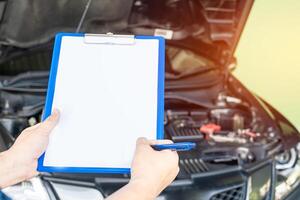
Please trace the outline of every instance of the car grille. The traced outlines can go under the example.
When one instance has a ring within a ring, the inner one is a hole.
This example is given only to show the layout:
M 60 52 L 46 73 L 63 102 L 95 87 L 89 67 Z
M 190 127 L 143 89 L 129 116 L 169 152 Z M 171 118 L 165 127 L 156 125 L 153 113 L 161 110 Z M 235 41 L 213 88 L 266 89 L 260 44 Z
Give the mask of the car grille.
M 220 193 L 216 194 L 209 199 L 212 200 L 242 200 L 244 196 L 244 193 L 242 185 L 241 187 L 237 187 L 233 189 L 227 190 Z
M 200 131 L 199 128 L 189 127 L 184 127 L 174 128 L 173 126 L 169 126 L 167 130 L 173 141 L 191 141 L 195 140 L 199 141 L 199 140 L 203 139 L 203 136 Z
M 207 165 L 206 165 L 202 159 L 196 158 L 187 158 L 185 159 L 180 159 L 179 163 L 180 165 L 180 169 L 185 171 L 187 174 L 191 174 L 204 172 L 209 171 L 209 169 Z

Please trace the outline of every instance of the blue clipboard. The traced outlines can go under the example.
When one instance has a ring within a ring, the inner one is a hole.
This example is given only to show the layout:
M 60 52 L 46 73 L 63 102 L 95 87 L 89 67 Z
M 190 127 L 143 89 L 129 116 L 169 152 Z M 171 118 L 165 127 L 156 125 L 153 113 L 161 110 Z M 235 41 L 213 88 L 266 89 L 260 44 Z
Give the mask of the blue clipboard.
M 141 40 L 157 40 L 159 45 L 158 54 L 158 71 L 157 98 L 157 113 L 156 136 L 157 139 L 164 139 L 164 126 L 163 122 L 164 118 L 164 81 L 165 43 L 164 38 L 157 36 L 134 36 L 129 39 L 134 40 L 138 39 Z M 51 115 L 52 108 L 55 91 L 56 81 L 59 63 L 61 52 L 61 48 L 62 38 L 66 36 L 71 37 L 86 37 L 88 34 L 80 33 L 58 33 L 55 38 L 54 47 L 51 66 L 46 99 L 44 111 L 42 118 L 44 120 Z M 58 166 L 60 167 L 44 165 L 45 153 L 38 159 L 38 166 L 37 170 L 40 172 L 48 172 L 71 173 L 130 173 L 130 168 L 120 168 L 98 167 L 80 167 Z M 124 45 L 124 39 L 122 35 L 117 35 L 117 36 L 109 34 L 110 35 L 98 35 L 94 34 L 91 38 L 89 42 L 93 43 L 96 42 L 103 42 L 101 38 L 106 40 L 110 38 L 109 43 L 119 42 L 119 45 Z

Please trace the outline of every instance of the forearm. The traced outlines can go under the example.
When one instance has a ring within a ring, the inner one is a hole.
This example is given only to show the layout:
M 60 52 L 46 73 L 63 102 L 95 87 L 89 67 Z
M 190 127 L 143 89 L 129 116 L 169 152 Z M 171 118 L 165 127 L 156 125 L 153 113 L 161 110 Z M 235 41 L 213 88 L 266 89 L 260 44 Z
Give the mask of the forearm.
M 21 181 L 24 177 L 23 178 L 22 173 L 18 168 L 18 167 L 13 160 L 14 159 L 11 159 L 8 151 L 0 153 L 0 188 L 4 188 L 11 185 L 15 184 Z
M 154 200 L 156 197 L 154 191 L 149 191 L 152 189 L 145 185 L 145 186 L 138 182 L 130 182 L 122 188 L 114 193 L 105 200 L 122 200 L 126 199 L 135 200 Z

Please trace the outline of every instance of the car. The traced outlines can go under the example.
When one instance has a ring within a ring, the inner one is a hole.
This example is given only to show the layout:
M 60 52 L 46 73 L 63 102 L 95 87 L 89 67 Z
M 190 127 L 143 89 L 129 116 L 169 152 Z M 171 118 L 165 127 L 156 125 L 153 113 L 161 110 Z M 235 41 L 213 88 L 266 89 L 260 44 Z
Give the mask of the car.
M 10 147 L 23 129 L 41 121 L 47 88 L 54 36 L 59 32 L 117 33 L 119 34 L 154 35 L 166 38 L 165 109 L 164 121 L 165 131 L 165 138 L 178 142 L 197 142 L 197 149 L 186 152 L 179 152 L 179 161 L 180 171 L 174 182 L 161 193 L 157 200 L 286 200 L 299 199 L 300 189 L 299 132 L 287 119 L 266 101 L 249 90 L 231 73 L 236 66 L 237 60 L 233 55 L 253 4 L 253 0 L 95 0 L 51 0 L 24 0 L 20 1 L 0 1 L 0 152 Z M 2 190 L 14 199 L 49 199 L 54 200 L 103 199 L 127 183 L 130 178 L 128 174 L 89 174 L 43 173 L 36 178 Z M 116 116 L 114 120 L 117 125 L 120 119 Z M 82 88 L 78 88 L 79 96 Z

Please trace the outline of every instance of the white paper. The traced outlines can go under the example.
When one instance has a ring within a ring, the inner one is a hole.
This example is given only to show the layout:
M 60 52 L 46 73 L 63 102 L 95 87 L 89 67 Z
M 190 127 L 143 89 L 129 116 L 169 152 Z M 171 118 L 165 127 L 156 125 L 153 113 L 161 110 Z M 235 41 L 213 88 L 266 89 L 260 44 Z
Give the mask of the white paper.
M 61 113 L 60 121 L 50 136 L 50 141 L 44 157 L 44 166 L 65 167 L 97 167 L 120 168 L 130 168 L 135 148 L 135 142 L 138 137 L 145 137 L 151 139 L 156 139 L 157 113 L 158 64 L 158 54 L 159 44 L 158 40 L 152 39 L 143 40 L 137 39 L 134 45 L 85 44 L 83 37 L 64 36 L 62 40 L 53 103 L 53 108 L 58 108 Z

